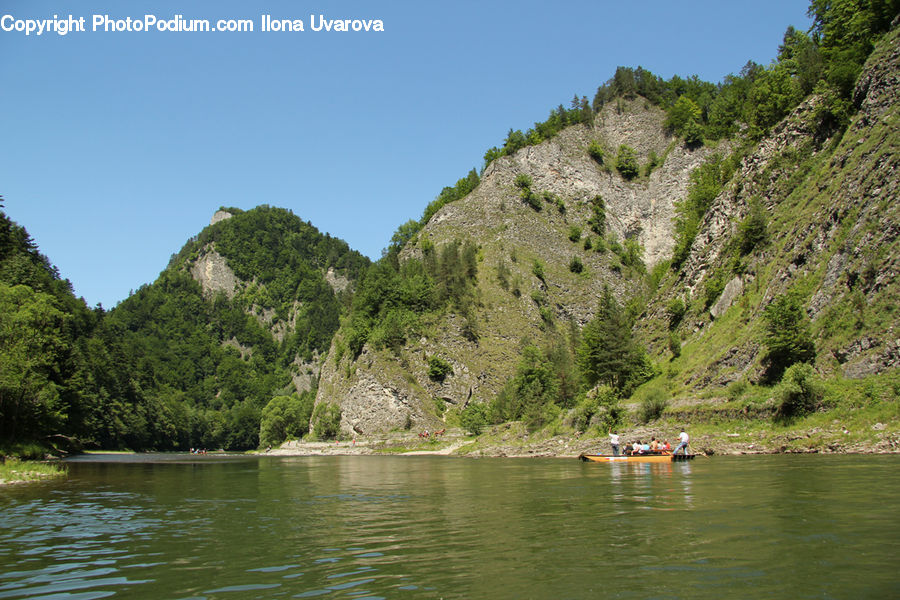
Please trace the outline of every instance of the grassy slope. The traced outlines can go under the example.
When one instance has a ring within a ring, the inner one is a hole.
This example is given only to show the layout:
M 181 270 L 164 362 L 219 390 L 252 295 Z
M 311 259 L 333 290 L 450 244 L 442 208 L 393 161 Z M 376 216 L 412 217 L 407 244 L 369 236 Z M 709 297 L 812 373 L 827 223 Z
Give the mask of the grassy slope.
M 871 375 L 887 346 L 894 342 L 900 296 L 896 279 L 900 244 L 900 209 L 895 194 L 900 130 L 896 105 L 865 127 L 853 121 L 841 139 L 813 153 L 811 144 L 789 147 L 772 159 L 758 178 L 764 184 L 769 202 L 769 245 L 746 261 L 746 271 L 753 279 L 721 318 L 712 321 L 702 308 L 702 300 L 695 300 L 680 332 L 685 338 L 680 358 L 671 359 L 658 341 L 666 338 L 665 323 L 643 325 L 644 339 L 655 340 L 663 372 L 634 395 L 637 403 L 657 389 L 674 398 L 663 424 L 690 423 L 697 434 L 735 440 L 735 448 L 747 448 L 737 440 L 756 440 L 755 449 L 874 451 L 900 450 L 900 375 L 895 368 Z M 771 418 L 774 388 L 746 383 L 760 380 L 763 333 L 762 314 L 767 303 L 788 289 L 799 291 L 807 301 L 817 350 L 816 370 L 825 377 L 826 393 L 820 412 L 786 423 L 774 423 Z M 657 315 L 679 287 L 672 275 L 660 287 L 656 302 Z M 723 257 L 709 271 L 722 267 Z

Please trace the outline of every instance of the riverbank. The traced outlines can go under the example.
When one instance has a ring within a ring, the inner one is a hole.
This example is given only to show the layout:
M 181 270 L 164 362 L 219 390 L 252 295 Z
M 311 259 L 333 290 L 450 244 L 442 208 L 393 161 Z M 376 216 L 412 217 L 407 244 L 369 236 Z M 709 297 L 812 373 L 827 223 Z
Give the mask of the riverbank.
M 0 463 L 0 485 L 9 485 L 37 481 L 51 478 L 64 476 L 66 472 L 65 468 L 59 464 L 47 462 L 25 461 L 21 461 L 17 459 L 9 458 Z
M 609 437 L 594 430 L 586 434 L 563 431 L 528 432 L 522 423 L 506 423 L 488 428 L 478 437 L 467 436 L 462 429 L 449 429 L 439 438 L 421 438 L 414 432 L 397 432 L 347 441 L 325 442 L 290 441 L 265 453 L 271 455 L 297 456 L 310 455 L 364 455 L 368 454 L 465 456 L 474 457 L 576 457 L 583 453 L 610 453 Z M 884 454 L 900 453 L 900 427 L 897 422 L 851 423 L 837 419 L 812 418 L 798 423 L 779 424 L 764 420 L 738 419 L 716 423 L 702 422 L 687 426 L 691 451 L 711 455 L 731 455 L 797 453 Z M 623 445 L 635 441 L 648 441 L 653 437 L 676 444 L 682 423 L 674 419 L 666 419 L 643 425 L 628 425 L 618 430 Z

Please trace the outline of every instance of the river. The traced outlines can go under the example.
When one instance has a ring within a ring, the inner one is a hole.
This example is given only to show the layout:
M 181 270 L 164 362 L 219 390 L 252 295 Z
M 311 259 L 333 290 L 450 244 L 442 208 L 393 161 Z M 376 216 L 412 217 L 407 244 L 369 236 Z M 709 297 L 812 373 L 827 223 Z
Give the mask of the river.
M 327 598 L 565 599 L 594 598 L 900 598 L 900 456 L 762 456 L 698 458 L 690 463 L 633 465 L 585 463 L 572 459 L 472 459 L 394 456 L 265 457 L 166 455 L 92 455 L 69 462 L 68 478 L 0 489 L 0 598 L 83 600 L 108 597 L 166 599 Z

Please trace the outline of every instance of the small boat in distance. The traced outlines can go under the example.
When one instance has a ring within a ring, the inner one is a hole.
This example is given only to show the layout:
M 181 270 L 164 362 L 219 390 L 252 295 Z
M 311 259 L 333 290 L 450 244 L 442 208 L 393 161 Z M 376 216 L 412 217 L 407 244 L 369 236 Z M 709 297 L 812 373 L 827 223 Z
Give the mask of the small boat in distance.
M 650 453 L 646 454 L 621 455 L 617 456 L 609 455 L 581 454 L 578 458 L 585 462 L 589 461 L 594 462 L 613 462 L 658 463 L 681 462 L 693 459 L 697 455 L 693 454 L 657 454 Z

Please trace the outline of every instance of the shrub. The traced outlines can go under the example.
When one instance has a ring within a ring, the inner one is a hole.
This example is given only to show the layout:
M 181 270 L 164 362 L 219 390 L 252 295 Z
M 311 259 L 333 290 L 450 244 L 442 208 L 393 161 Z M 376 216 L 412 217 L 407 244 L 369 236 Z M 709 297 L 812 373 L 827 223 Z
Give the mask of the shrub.
M 323 403 L 316 406 L 313 412 L 312 419 L 313 434 L 320 440 L 333 439 L 337 437 L 340 433 L 341 413 L 340 407 L 334 404 L 328 403 Z
M 815 372 L 812 366 L 806 363 L 796 363 L 786 369 L 775 395 L 777 407 L 776 418 L 783 419 L 788 419 L 806 414 L 815 410 L 824 396 L 824 387 Z
M 673 359 L 680 357 L 681 353 L 681 336 L 677 332 L 671 331 L 669 335 L 669 348 L 673 356 Z
M 485 405 L 480 403 L 472 402 L 460 413 L 460 424 L 467 432 L 474 436 L 479 436 L 488 422 L 487 417 L 487 409 Z
M 443 382 L 447 376 L 453 374 L 453 369 L 449 362 L 436 355 L 432 355 L 428 360 L 428 376 L 433 381 Z
M 704 308 L 708 308 L 714 304 L 724 290 L 725 286 L 725 282 L 724 277 L 720 270 L 706 280 L 704 284 L 705 300 Z
M 523 173 L 518 175 L 515 179 L 514 183 L 517 188 L 521 189 L 530 189 L 532 185 L 532 178 L 528 175 Z
M 592 417 L 597 413 L 599 406 L 597 397 L 592 395 L 584 398 L 579 402 L 574 411 L 573 422 L 573 427 L 578 431 L 582 432 L 586 431 L 590 424 Z
M 810 322 L 798 296 L 793 293 L 787 293 L 775 299 L 764 311 L 763 315 L 766 327 L 766 335 L 763 342 L 767 349 L 764 359 L 767 379 L 771 381 L 776 380 L 791 365 L 796 363 L 811 362 L 815 359 L 815 347 L 810 330 Z
M 541 282 L 545 282 L 544 265 L 539 259 L 535 259 L 532 266 L 532 272 L 536 278 L 538 278 Z
M 606 220 L 605 209 L 605 204 L 601 196 L 598 193 L 591 201 L 591 215 L 588 220 L 588 224 L 593 232 L 601 236 L 603 236 L 605 232 L 605 224 Z
M 570 241 L 574 242 L 578 242 L 581 238 L 582 232 L 581 228 L 575 225 L 570 226 L 568 237 Z
M 649 423 L 650 421 L 659 419 L 667 407 L 668 401 L 663 391 L 657 388 L 650 391 L 647 395 L 641 402 L 639 415 L 643 423 Z
M 574 273 L 579 274 L 583 272 L 584 268 L 583 262 L 581 260 L 578 256 L 574 256 L 570 262 L 569 267 L 570 271 Z
M 591 158 L 599 164 L 603 166 L 604 151 L 602 146 L 595 140 L 593 140 L 588 147 L 588 153 Z
M 764 244 L 768 241 L 767 220 L 766 211 L 757 197 L 750 200 L 748 216 L 738 225 L 738 238 L 741 254 L 744 255 L 750 254 L 755 248 Z
M 666 309 L 669 320 L 669 328 L 672 329 L 676 328 L 680 323 L 686 312 L 686 306 L 681 298 L 673 298 L 668 304 Z
M 619 147 L 616 164 L 616 167 L 623 177 L 630 180 L 638 176 L 639 172 L 639 167 L 636 155 L 636 151 L 632 148 L 624 144 Z

